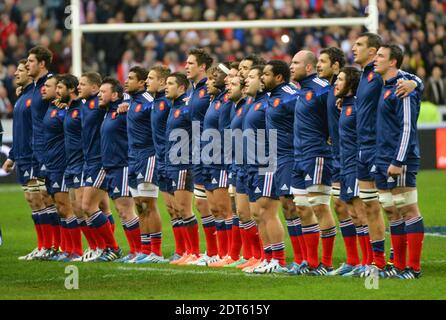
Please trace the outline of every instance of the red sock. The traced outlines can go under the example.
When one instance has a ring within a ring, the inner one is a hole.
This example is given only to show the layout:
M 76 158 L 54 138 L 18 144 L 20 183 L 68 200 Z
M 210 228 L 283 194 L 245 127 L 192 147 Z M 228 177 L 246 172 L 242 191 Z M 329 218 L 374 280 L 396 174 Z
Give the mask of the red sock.
M 72 253 L 81 256 L 83 255 L 82 242 L 81 231 L 79 227 L 75 227 L 77 228 L 72 228 L 68 229 L 70 233 L 72 244 Z
M 408 266 L 412 268 L 412 269 L 416 271 L 420 271 L 420 263 L 422 250 L 422 246 L 424 237 L 424 233 L 407 233 L 407 237 L 408 259 Z
M 359 264 L 360 262 L 358 249 L 357 244 L 357 236 L 349 236 L 347 237 L 343 237 L 345 247 L 346 251 L 347 260 L 346 263 L 350 265 L 355 266 Z
M 272 258 L 278 260 L 280 265 L 283 266 L 287 265 L 286 264 L 285 255 L 285 246 L 283 242 L 275 244 L 273 244 L 271 245 L 272 251 Z
M 200 251 L 199 246 L 199 241 L 198 224 L 195 223 L 195 224 L 187 226 L 186 229 L 187 234 L 190 242 L 191 248 L 190 253 L 195 255 L 198 256 L 199 256 Z
M 129 230 L 130 238 L 131 236 L 135 252 L 133 253 L 137 253 L 141 252 L 141 241 L 140 228 L 138 227 L 131 230 Z M 153 247 L 153 242 L 152 245 Z M 152 250 L 153 252 L 153 249 Z
M 302 226 L 303 235 L 307 250 L 307 261 L 310 268 L 317 268 L 319 264 L 319 258 L 318 253 L 320 234 L 320 229 L 318 224 L 313 224 L 315 225 Z
M 359 235 L 361 236 L 358 236 L 358 239 L 362 255 L 361 264 L 362 265 L 367 265 L 368 254 L 368 250 L 365 237 L 363 235 Z
M 135 247 L 132 236 L 131 236 L 130 232 L 127 228 L 127 227 L 123 225 L 124 232 L 128 243 L 129 247 L 130 254 L 135 254 Z
M 180 229 L 181 229 L 181 233 L 182 233 L 187 254 L 191 254 L 192 252 L 192 246 L 191 242 L 186 226 L 183 224 Z
M 53 230 L 53 247 L 57 250 L 60 246 L 61 242 L 61 238 L 60 227 L 59 225 L 54 225 L 52 226 Z
M 88 243 L 89 248 L 93 250 L 97 248 L 96 240 L 94 236 L 93 237 L 92 232 L 88 226 L 85 225 L 80 227 L 82 232 L 84 235 Z
M 265 246 L 263 251 L 264 259 L 266 259 L 268 262 L 271 261 L 271 260 L 273 256 L 272 250 L 271 249 L 271 245 L 266 245 L 268 246 Z
M 364 242 L 367 248 L 367 265 L 371 265 L 372 264 L 374 260 L 373 255 L 372 245 L 371 244 L 369 235 L 368 234 L 364 236 Z
M 407 239 L 406 234 L 402 234 L 404 235 L 391 235 L 391 239 L 393 250 L 393 262 L 395 267 L 400 270 L 404 270 L 406 267 Z
M 151 238 L 151 251 L 157 255 L 160 256 L 162 256 L 162 251 L 161 247 L 162 241 L 162 233 L 160 232 L 156 233 L 151 233 L 150 240 Z
M 43 247 L 47 249 L 51 248 L 53 243 L 53 229 L 51 224 L 41 224 L 41 228 L 43 235 Z
M 98 232 L 98 229 L 91 226 L 88 226 L 90 233 L 92 237 L 95 241 L 98 248 L 104 250 L 107 246 L 105 240 L 102 235 Z
M 248 241 L 250 245 L 252 254 L 256 259 L 262 259 L 264 258 L 263 253 L 263 246 L 260 239 L 258 232 L 257 226 L 253 220 L 250 221 L 252 222 L 248 222 L 247 225 L 250 226 L 245 229 L 248 235 Z
M 222 258 L 228 254 L 228 234 L 225 229 L 225 226 L 224 221 L 220 223 L 219 221 L 216 221 L 217 226 L 216 230 L 217 234 L 218 252 L 219 257 Z
M 61 229 L 64 234 L 65 244 L 65 248 L 64 252 L 71 254 L 73 253 L 73 246 L 72 237 L 70 232 L 68 228 L 65 227 Z
M 60 249 L 62 252 L 66 252 L 66 238 L 64 229 L 61 225 L 60 228 Z
M 240 228 L 237 222 L 237 225 L 233 223 L 232 230 L 232 237 L 230 253 L 229 254 L 232 259 L 236 261 L 240 259 L 240 252 L 242 245 L 242 241 L 240 232 Z
M 305 243 L 305 239 L 303 235 L 300 235 L 296 237 L 298 239 L 301 250 L 302 255 L 302 259 L 306 261 L 307 261 L 307 248 Z
M 172 228 L 174 236 L 175 242 L 175 253 L 179 255 L 183 255 L 185 253 L 186 249 L 186 244 L 185 246 L 186 241 L 183 234 L 182 228 L 182 224 L 180 220 L 175 219 L 173 220 L 172 221 Z
M 252 250 L 251 245 L 249 241 L 249 235 L 242 225 L 240 227 L 240 233 L 242 245 L 242 250 L 243 258 L 247 260 L 248 260 L 253 256 L 252 254 Z
M 203 228 L 205 235 L 206 245 L 207 255 L 210 257 L 214 256 L 218 254 L 217 237 L 217 233 L 215 225 L 213 226 L 203 226 Z
M 301 264 L 303 260 L 302 252 L 300 243 L 299 238 L 298 236 L 290 236 L 291 241 L 294 255 L 294 261 L 299 264 Z

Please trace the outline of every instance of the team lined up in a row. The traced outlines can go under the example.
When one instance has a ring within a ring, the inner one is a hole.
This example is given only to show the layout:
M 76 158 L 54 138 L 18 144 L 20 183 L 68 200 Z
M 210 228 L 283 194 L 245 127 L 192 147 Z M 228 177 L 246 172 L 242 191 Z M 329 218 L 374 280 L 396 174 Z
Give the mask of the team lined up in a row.
M 125 104 L 123 89 L 116 80 L 88 73 L 78 79 L 69 75 L 50 78 L 40 69 L 35 86 L 29 83 L 33 95 L 30 103 L 26 98 L 27 86 L 23 83 L 22 103 L 24 112 L 33 105 L 39 82 L 43 85 L 41 105 L 56 99 L 57 103 L 49 106 L 42 123 L 46 144 L 42 165 L 33 168 L 37 155 L 32 156 L 31 179 L 44 166 L 48 193 L 53 195 L 61 221 L 61 237 L 57 238 L 57 228 L 41 227 L 43 240 L 36 257 L 64 260 L 107 261 L 119 259 L 121 255 L 105 212 L 109 212 L 106 190 L 115 202 L 132 252 L 119 261 L 139 263 L 166 262 L 161 253 L 161 220 L 155 203 L 160 188 L 171 216 L 177 251 L 169 263 L 183 265 L 233 266 L 254 273 L 285 272 L 292 274 L 365 276 L 376 270 L 380 276 L 419 277 L 423 227 L 416 201 L 415 175 L 419 164 L 416 130 L 420 93 L 424 87 L 417 77 L 398 70 L 402 57 L 402 51 L 396 46 L 381 46 L 380 38 L 372 33 L 359 36 L 354 48 L 355 61 L 364 68 L 362 73 L 351 67 L 343 68 L 345 61 L 342 51 L 336 48 L 323 49 L 318 59 L 309 51 L 297 52 L 290 66 L 281 61 L 264 62 L 256 56 L 248 57 L 239 63 L 211 68 L 212 59 L 201 49 L 191 51 L 186 64 L 187 76 L 158 66 L 148 72 L 139 67 L 131 68 L 125 89 L 129 95 Z M 203 141 L 195 151 L 191 141 L 169 141 L 174 129 L 183 129 L 192 137 L 192 121 L 199 121 L 201 130 L 253 130 L 243 147 L 245 159 L 251 157 L 253 162 L 227 166 L 223 164 L 223 146 L 215 157 L 221 161 L 192 163 L 191 158 L 208 146 Z M 347 262 L 334 271 L 332 262 L 336 225 L 330 210 L 330 193 L 335 197 L 335 207 L 347 252 Z M 270 173 L 258 153 L 244 147 L 264 140 L 264 149 L 269 150 L 269 130 L 277 131 L 277 168 Z M 395 267 L 386 266 L 384 251 L 384 227 L 375 182 L 379 190 L 379 199 L 390 220 Z M 285 268 L 284 231 L 278 215 L 280 204 L 285 216 L 294 254 L 294 262 Z M 197 221 L 192 210 L 192 191 L 204 227 L 207 252 L 200 255 Z M 18 76 L 32 74 L 33 57 L 44 68 L 47 64 L 31 51 L 27 63 L 19 66 Z M 188 144 L 187 162 L 177 163 L 168 155 L 179 151 L 182 143 Z M 14 156 L 27 194 L 38 193 L 24 176 L 24 166 Z M 49 198 L 43 197 L 37 216 L 44 217 L 48 209 Z M 85 233 L 90 249 L 82 256 L 80 229 Z M 322 242 L 322 258 L 319 264 L 319 242 Z M 63 253 L 48 249 L 61 245 Z M 135 203 L 140 221 L 132 211 Z M 360 261 L 357 245 L 359 241 L 362 254 Z M 235 197 L 228 191 L 231 184 L 234 189 Z M 299 89 L 291 84 L 290 79 L 299 84 Z M 56 217 L 47 221 L 55 225 Z M 70 188 L 71 200 L 66 192 Z M 193 85 L 188 92 L 190 79 Z M 401 93 L 408 97 L 396 97 Z

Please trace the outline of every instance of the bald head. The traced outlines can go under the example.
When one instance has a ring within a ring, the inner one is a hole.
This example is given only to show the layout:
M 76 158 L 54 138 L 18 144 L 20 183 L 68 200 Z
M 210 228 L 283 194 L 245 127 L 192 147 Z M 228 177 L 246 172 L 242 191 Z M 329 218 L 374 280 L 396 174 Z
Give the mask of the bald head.
M 317 63 L 317 59 L 314 53 L 308 50 L 302 50 L 295 54 L 292 60 L 290 68 L 292 79 L 295 81 L 299 81 L 312 74 L 315 73 Z

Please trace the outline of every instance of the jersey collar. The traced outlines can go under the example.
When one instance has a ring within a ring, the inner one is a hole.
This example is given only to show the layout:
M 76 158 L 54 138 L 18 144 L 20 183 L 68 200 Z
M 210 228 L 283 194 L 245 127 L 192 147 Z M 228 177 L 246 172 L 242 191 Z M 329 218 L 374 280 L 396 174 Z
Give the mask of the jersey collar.
M 185 94 L 183 94 L 173 101 L 173 106 L 175 107 L 179 107 L 186 104 L 185 103 L 183 100 L 188 96 Z
M 317 73 L 314 73 L 310 75 L 299 81 L 299 83 L 301 87 L 302 88 L 306 87 L 310 87 L 310 83 L 311 83 L 313 79 L 317 77 Z

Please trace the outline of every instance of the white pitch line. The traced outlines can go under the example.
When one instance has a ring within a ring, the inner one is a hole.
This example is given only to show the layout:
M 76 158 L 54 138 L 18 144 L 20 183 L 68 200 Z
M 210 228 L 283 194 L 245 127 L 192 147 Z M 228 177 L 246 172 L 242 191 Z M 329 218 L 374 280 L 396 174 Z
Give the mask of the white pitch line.
M 123 267 L 119 267 L 116 269 L 120 270 L 131 271 L 155 272 L 156 272 L 172 274 L 214 274 L 232 276 L 244 276 L 247 274 L 241 273 L 222 272 L 220 271 L 191 270 L 179 269 L 167 269 L 149 268 Z

